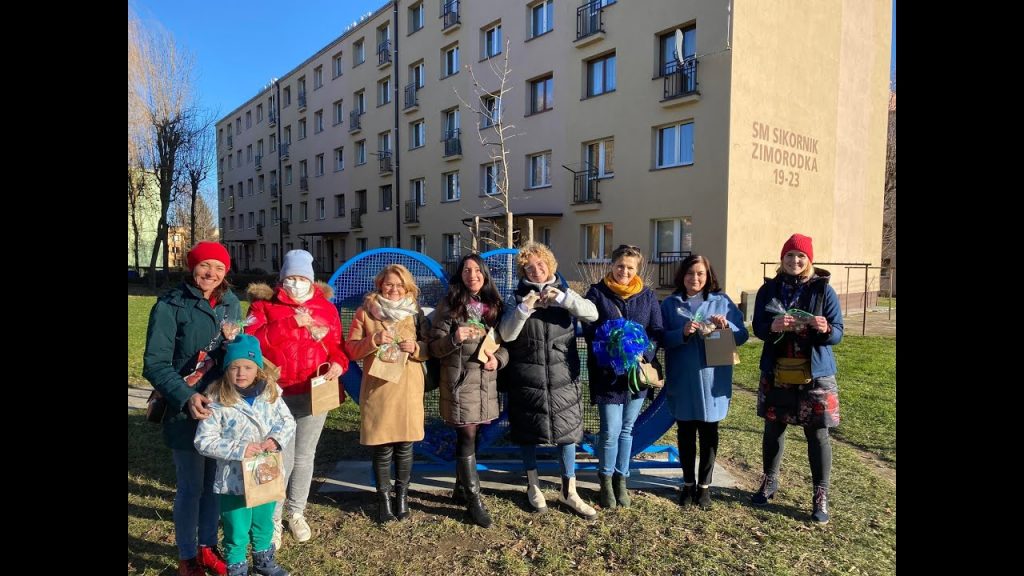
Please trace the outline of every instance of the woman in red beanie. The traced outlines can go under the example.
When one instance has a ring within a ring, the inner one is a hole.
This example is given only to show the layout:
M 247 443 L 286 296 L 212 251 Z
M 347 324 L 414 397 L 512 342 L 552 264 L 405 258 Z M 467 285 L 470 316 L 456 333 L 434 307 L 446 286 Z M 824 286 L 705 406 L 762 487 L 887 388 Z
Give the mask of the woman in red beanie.
M 218 501 L 213 489 L 217 462 L 199 455 L 193 444 L 198 422 L 212 415 L 207 405 L 212 401 L 205 395 L 207 386 L 222 377 L 222 342 L 237 335 L 240 317 L 240 304 L 225 277 L 230 268 L 230 256 L 224 245 L 204 240 L 195 245 L 186 256 L 191 275 L 180 285 L 163 294 L 151 310 L 144 356 L 143 374 L 168 403 L 162 422 L 164 442 L 172 449 L 176 475 L 176 490 L 173 514 L 179 557 L 179 576 L 203 576 L 206 568 L 218 575 L 226 575 L 226 565 L 216 548 L 219 513 Z
M 839 424 L 838 389 L 836 379 L 836 364 L 831 347 L 840 342 L 843 334 L 843 321 L 837 294 L 829 284 L 830 272 L 813 266 L 812 238 L 794 233 L 783 246 L 780 257 L 781 263 L 774 278 L 767 279 L 757 294 L 752 325 L 755 335 L 764 341 L 760 363 L 761 372 L 757 407 L 758 415 L 765 419 L 762 444 L 763 474 L 760 487 L 751 499 L 753 506 L 765 506 L 779 488 L 779 475 L 787 424 L 802 425 L 808 444 L 808 452 L 814 488 L 811 520 L 819 525 L 829 522 L 828 497 L 832 455 L 828 429 Z

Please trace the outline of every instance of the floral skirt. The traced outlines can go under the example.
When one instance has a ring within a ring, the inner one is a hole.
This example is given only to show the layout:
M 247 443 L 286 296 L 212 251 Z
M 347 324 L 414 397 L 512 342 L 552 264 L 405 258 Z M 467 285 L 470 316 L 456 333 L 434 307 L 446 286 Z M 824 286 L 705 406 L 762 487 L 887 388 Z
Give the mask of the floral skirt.
M 791 424 L 812 428 L 829 428 L 837 426 L 840 422 L 838 388 L 835 376 L 827 376 L 813 379 L 811 383 L 804 385 L 792 385 L 788 386 L 774 385 L 774 373 L 762 371 L 758 390 L 757 415 L 769 421 Z

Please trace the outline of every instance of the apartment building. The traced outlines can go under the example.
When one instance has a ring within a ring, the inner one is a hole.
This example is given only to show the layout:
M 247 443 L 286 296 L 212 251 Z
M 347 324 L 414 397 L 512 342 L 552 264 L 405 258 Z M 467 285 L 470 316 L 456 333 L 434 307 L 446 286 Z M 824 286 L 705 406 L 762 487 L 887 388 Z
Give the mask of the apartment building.
M 480 250 L 491 235 L 489 222 L 505 222 L 494 184 L 501 176 L 481 138 L 493 140 L 495 121 L 515 127 L 506 147 L 515 240 L 525 239 L 530 219 L 534 237 L 552 246 L 567 278 L 577 278 L 577 264 L 605 260 L 618 243 L 636 244 L 653 258 L 655 282 L 669 283 L 677 260 L 690 251 L 710 256 L 726 289 L 735 299 L 760 285 L 766 261 L 777 261 L 782 242 L 795 230 L 814 237 L 818 261 L 876 264 L 880 253 L 891 17 L 888 1 L 780 0 L 769 4 L 755 0 L 534 1 L 424 0 L 387 4 L 217 122 L 219 225 L 238 269 L 277 270 L 280 252 L 302 247 L 314 254 L 317 270 L 328 273 L 364 250 L 387 246 L 418 250 L 441 262 L 455 260 L 473 248 L 473 217 L 482 217 Z M 837 291 L 858 293 L 864 286 L 863 270 L 848 280 L 844 269 L 833 269 Z M 496 73 L 507 56 L 511 72 L 502 98 Z M 877 271 L 866 280 L 877 289 Z

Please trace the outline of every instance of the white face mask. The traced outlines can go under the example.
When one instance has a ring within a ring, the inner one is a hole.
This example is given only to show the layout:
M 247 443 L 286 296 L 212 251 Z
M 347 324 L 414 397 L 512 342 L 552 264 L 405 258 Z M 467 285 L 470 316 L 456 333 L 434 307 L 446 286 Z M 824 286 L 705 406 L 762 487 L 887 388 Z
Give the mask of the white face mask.
M 310 291 L 312 284 L 309 280 L 289 278 L 283 281 L 282 285 L 286 292 L 292 297 L 300 297 L 306 295 Z

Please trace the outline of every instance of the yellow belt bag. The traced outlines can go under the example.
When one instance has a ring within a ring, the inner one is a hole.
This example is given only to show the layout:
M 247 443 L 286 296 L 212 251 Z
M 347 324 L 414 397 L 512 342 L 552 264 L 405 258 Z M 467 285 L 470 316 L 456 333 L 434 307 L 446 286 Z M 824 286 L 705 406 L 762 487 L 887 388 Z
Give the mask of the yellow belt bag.
M 812 379 L 811 372 L 811 361 L 807 358 L 777 358 L 774 369 L 775 383 L 777 385 L 789 386 L 796 385 L 805 385 L 811 383 Z

